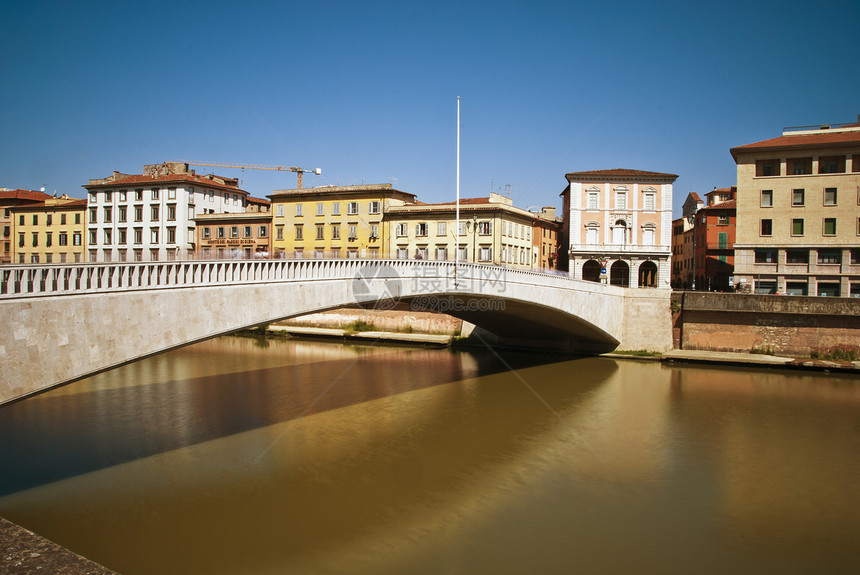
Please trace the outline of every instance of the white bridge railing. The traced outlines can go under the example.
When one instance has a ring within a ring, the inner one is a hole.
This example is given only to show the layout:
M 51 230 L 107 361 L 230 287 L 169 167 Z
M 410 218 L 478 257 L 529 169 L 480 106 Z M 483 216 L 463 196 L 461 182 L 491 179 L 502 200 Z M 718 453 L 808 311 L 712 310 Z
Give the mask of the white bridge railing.
M 316 280 L 350 280 L 358 277 L 362 269 L 368 266 L 385 266 L 395 272 L 390 276 L 405 279 L 454 278 L 455 266 L 453 262 L 440 262 L 413 260 L 333 260 L 217 260 L 195 261 L 52 264 L 34 265 L 5 265 L 0 268 L 0 300 L 50 296 L 160 289 L 190 288 L 237 284 Z M 459 278 L 497 282 L 501 281 L 560 287 L 570 287 L 581 282 L 563 275 L 479 264 L 459 263 L 455 267 Z M 592 289 L 604 287 L 588 282 Z

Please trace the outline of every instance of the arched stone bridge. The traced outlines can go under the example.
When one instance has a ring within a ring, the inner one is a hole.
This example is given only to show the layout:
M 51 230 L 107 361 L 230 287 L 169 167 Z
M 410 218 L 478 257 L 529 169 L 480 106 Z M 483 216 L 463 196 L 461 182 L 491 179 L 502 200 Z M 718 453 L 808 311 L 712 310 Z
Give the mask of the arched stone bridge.
M 462 263 L 395 260 L 290 260 L 236 261 L 207 261 L 111 263 L 3 266 L 0 270 L 0 316 L 4 328 L 0 337 L 0 403 L 18 398 L 147 356 L 227 333 L 309 313 L 351 305 L 386 306 L 396 300 L 419 309 L 444 312 L 480 326 L 507 343 L 527 343 L 588 353 L 608 352 L 616 348 L 664 351 L 671 346 L 669 290 L 621 288 L 550 274 Z

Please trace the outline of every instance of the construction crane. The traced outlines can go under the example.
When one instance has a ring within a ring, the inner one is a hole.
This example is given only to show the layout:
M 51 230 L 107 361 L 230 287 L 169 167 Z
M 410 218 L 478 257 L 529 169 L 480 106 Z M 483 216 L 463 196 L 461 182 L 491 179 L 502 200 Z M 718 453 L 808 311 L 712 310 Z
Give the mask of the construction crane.
M 229 163 L 197 163 L 183 162 L 191 166 L 203 166 L 214 167 L 239 168 L 243 170 L 250 169 L 280 171 L 288 171 L 297 173 L 297 189 L 302 189 L 303 173 L 312 173 L 317 175 L 321 175 L 321 168 L 311 170 L 295 167 L 272 165 L 249 164 Z

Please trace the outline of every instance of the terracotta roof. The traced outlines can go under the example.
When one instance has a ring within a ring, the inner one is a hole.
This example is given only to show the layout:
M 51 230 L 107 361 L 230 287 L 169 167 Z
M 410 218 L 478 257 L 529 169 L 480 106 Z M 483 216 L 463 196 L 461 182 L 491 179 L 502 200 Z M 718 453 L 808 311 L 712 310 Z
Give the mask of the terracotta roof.
M 16 189 L 14 190 L 8 190 L 0 191 L 0 199 L 13 199 L 33 201 L 42 201 L 54 197 L 41 191 L 26 190 L 22 189 Z
M 248 193 L 235 186 L 220 183 L 216 181 L 200 175 L 182 174 L 172 174 L 153 177 L 145 175 L 133 175 L 112 181 L 98 184 L 90 184 L 82 186 L 88 189 L 92 188 L 119 187 L 130 187 L 139 184 L 150 184 L 154 182 L 162 183 L 177 182 L 188 182 L 207 187 L 219 188 L 237 192 Z
M 696 202 L 701 202 L 703 201 L 699 195 L 695 192 L 690 192 L 688 195 L 688 199 L 692 199 Z M 685 202 L 686 204 L 686 199 Z
M 265 199 L 248 196 L 246 199 L 247 203 L 251 204 L 270 205 L 271 203 L 270 201 Z
M 801 147 L 825 147 L 856 144 L 860 144 L 860 131 L 839 131 L 810 134 L 796 134 L 786 135 L 732 148 L 730 151 L 733 157 L 737 160 L 737 153 L 747 151 L 774 150 Z
M 617 168 L 613 169 L 572 172 L 565 175 L 568 180 L 600 177 L 615 178 L 626 178 L 630 179 L 643 178 L 676 178 L 679 176 L 675 174 Z
M 717 204 L 703 207 L 699 211 L 706 210 L 734 209 L 736 209 L 736 200 L 728 200 Z

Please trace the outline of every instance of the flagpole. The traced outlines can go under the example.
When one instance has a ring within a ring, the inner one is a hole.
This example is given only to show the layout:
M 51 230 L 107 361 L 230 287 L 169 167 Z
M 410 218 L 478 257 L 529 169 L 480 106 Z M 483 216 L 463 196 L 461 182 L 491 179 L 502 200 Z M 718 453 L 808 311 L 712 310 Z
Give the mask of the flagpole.
M 456 154 L 456 226 L 454 231 L 455 239 L 455 249 L 454 253 L 455 257 L 454 280 L 455 289 L 458 289 L 458 279 L 457 275 L 459 256 L 459 234 L 460 212 L 460 98 L 458 95 L 457 100 L 457 131 Z

